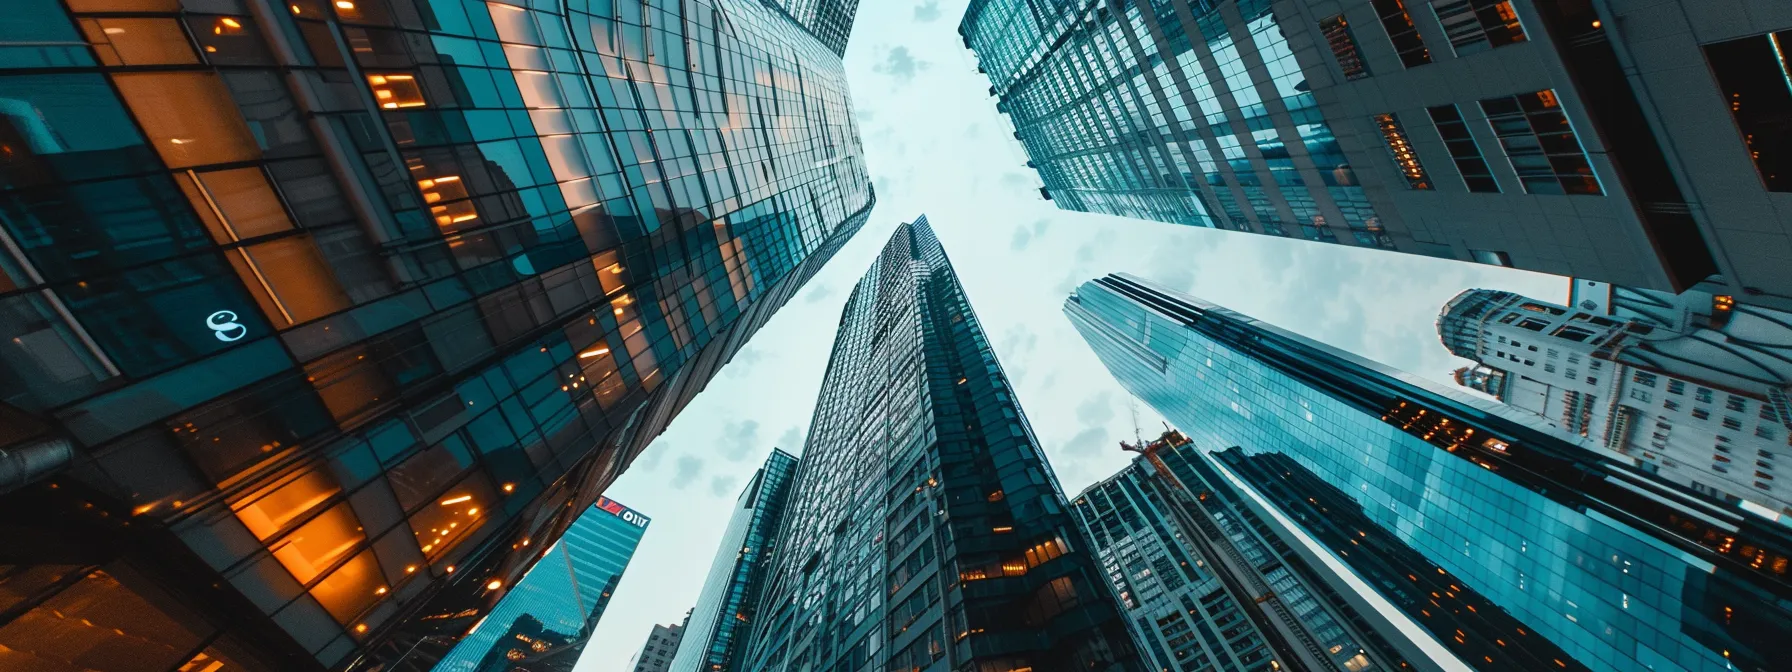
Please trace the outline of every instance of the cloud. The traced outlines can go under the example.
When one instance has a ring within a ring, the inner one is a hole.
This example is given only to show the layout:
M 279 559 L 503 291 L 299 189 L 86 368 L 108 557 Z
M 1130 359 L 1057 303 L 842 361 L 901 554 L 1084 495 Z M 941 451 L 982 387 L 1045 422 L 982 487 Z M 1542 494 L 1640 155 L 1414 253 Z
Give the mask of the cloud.
M 670 445 L 663 445 L 657 440 L 648 445 L 630 466 L 632 470 L 640 470 L 646 472 L 653 472 L 663 460 L 664 456 L 673 449 Z
M 937 20 L 941 15 L 938 0 L 932 0 L 919 5 L 914 8 L 914 19 L 918 22 L 931 22 Z
M 801 451 L 804 442 L 803 431 L 798 427 L 793 425 L 789 427 L 780 435 L 775 444 L 775 447 L 784 449 L 787 452 L 797 453 Z
M 830 285 L 818 283 L 815 287 L 808 292 L 805 297 L 805 302 L 812 304 L 820 302 L 828 298 L 833 295 L 834 291 Z
M 755 419 L 727 423 L 721 430 L 722 434 L 718 441 L 719 452 L 727 460 L 737 462 L 743 460 L 759 446 L 758 430 L 760 425 Z
M 1039 340 L 1038 334 L 1024 324 L 1016 323 L 1004 331 L 998 349 L 1010 359 L 1015 360 L 1023 359 L 1035 349 Z
M 1002 187 L 1012 189 L 1023 189 L 1028 186 L 1027 181 L 1025 176 L 1019 173 L 1013 172 L 1004 172 L 999 179 L 999 183 Z
M 715 476 L 710 483 L 710 489 L 713 495 L 717 497 L 726 497 L 734 493 L 738 482 L 738 478 L 734 476 Z
M 973 122 L 964 130 L 964 136 L 966 139 L 975 140 L 981 136 L 981 128 L 980 124 Z
M 1105 424 L 1115 418 L 1111 395 L 1108 391 L 1104 391 L 1086 399 L 1078 405 L 1076 412 L 1078 420 L 1085 425 L 1097 426 Z
M 1108 445 L 1109 432 L 1101 427 L 1085 427 L 1079 433 L 1072 437 L 1060 453 L 1068 455 L 1096 455 Z
M 873 66 L 873 71 L 882 74 L 886 74 L 902 83 L 907 83 L 913 80 L 916 75 L 930 66 L 928 62 L 915 58 L 906 46 L 896 46 L 889 51 L 884 61 Z
M 673 489 L 683 490 L 699 478 L 704 466 L 703 459 L 690 455 L 681 455 L 675 463 L 675 471 L 670 484 Z
M 1015 251 L 1024 251 L 1033 238 L 1031 231 L 1028 228 L 1023 226 L 1014 229 L 1011 241 L 1011 249 Z

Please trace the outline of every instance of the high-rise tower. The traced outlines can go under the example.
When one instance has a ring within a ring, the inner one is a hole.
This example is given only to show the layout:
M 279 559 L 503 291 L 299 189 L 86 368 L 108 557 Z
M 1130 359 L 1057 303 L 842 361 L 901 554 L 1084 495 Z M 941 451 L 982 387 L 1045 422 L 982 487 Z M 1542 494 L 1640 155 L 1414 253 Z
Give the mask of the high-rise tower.
M 899 227 L 878 260 L 854 288 L 843 313 L 801 461 L 774 548 L 750 639 L 738 670 L 835 669 L 1039 671 L 1114 671 L 1143 669 L 1089 549 L 938 240 L 924 218 Z
M 1479 669 L 1779 669 L 1792 615 L 1792 528 L 1665 481 L 1588 439 L 1564 433 L 1528 413 L 1451 390 L 1130 276 L 1116 275 L 1083 284 L 1065 305 L 1066 313 L 1120 383 L 1184 430 L 1260 506 L 1265 518 L 1284 525 L 1318 566 L 1336 567 L 1335 580 L 1408 628 L 1430 633 L 1431 643 Z
M 739 496 L 683 635 L 683 641 L 668 669 L 674 672 L 727 672 L 736 669 L 746 637 L 757 618 L 760 594 L 771 544 L 776 537 L 798 460 L 782 450 L 775 449 Z
M 1730 501 L 1745 500 L 1764 507 L 1767 516 L 1792 518 L 1792 486 L 1778 478 L 1792 443 L 1792 360 L 1783 353 L 1792 348 L 1792 315 L 1694 291 L 1678 296 L 1628 288 L 1606 289 L 1604 295 L 1569 306 L 1493 290 L 1467 290 L 1445 305 L 1436 324 L 1441 341 L 1451 353 L 1480 364 L 1458 372 L 1458 382 L 1537 415 L 1556 426 L 1637 460 L 1640 467 L 1700 492 Z
M 217 661 L 243 669 L 422 669 L 466 632 L 431 617 L 488 610 L 534 561 L 866 219 L 873 202 L 838 54 L 782 13 L 759 0 L 671 2 L 340 0 L 27 0 L 8 4 L 7 24 L 25 30 L 0 43 L 0 409 L 0 446 L 30 468 L 5 471 L 0 520 L 7 592 L 30 596 L 0 611 L 0 646 L 31 668 L 202 669 Z
M 1679 293 L 1706 281 L 1744 300 L 1792 311 L 1792 128 L 1792 79 L 1784 47 L 1792 38 L 1792 5 L 1774 0 L 1745 0 L 1739 5 L 1690 0 L 1224 0 L 1073 2 L 973 0 L 958 27 L 1045 184 L 1045 195 L 1062 208 L 1461 259 Z

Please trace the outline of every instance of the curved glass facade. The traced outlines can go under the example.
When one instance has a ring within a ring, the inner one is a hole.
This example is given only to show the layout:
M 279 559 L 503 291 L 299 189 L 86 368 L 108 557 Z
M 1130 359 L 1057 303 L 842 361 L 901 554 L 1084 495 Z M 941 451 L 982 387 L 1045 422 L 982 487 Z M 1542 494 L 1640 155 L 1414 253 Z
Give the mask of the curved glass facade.
M 798 460 L 781 450 L 775 450 L 739 497 L 695 606 L 684 627 L 683 638 L 668 668 L 673 672 L 721 672 L 734 669 L 742 649 L 741 642 L 754 621 L 759 607 L 758 597 L 765 568 L 764 560 L 774 551 L 769 546 L 776 536 Z
M 1210 451 L 1229 449 L 1218 462 L 1309 535 L 1464 662 L 1479 669 L 1777 669 L 1778 643 L 1788 636 L 1788 536 L 1779 524 L 1740 513 L 1655 478 L 1518 411 L 1461 396 L 1436 385 L 1128 276 L 1114 276 L 1082 285 L 1065 310 L 1117 379 Z M 1352 520 L 1363 527 L 1337 529 Z M 1408 584 L 1432 588 L 1415 593 Z
M 58 576 L 0 615 L 0 645 L 48 671 L 81 658 L 31 612 L 52 608 L 71 576 L 98 575 L 139 596 L 167 593 L 199 609 L 123 620 L 192 630 L 191 641 L 136 625 L 113 637 L 165 641 L 178 652 L 110 668 L 162 672 L 199 660 L 213 641 L 267 658 L 250 669 L 375 668 L 422 664 L 444 654 L 492 604 L 488 581 L 515 582 L 754 333 L 865 221 L 873 202 L 839 56 L 787 16 L 760 1 L 416 0 L 28 0 L 12 4 L 0 61 L 0 336 L 0 394 L 76 445 L 80 468 L 0 501 L 10 539 L 78 539 L 78 551 L 45 547 L 5 561 Z

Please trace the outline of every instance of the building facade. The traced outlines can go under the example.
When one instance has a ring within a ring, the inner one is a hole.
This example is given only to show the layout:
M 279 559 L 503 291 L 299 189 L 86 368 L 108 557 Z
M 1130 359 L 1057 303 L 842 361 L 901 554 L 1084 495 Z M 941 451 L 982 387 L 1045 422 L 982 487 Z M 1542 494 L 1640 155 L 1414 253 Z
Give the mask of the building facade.
M 985 672 L 1143 670 L 1089 546 L 1084 541 L 941 245 L 923 218 L 900 226 L 846 302 L 803 455 L 768 563 L 758 612 L 738 670 L 864 669 L 921 670 L 977 669 Z
M 776 536 L 799 459 L 780 449 L 775 449 L 738 498 L 683 635 L 684 642 L 668 669 L 678 672 L 722 672 L 733 670 L 740 656 L 741 644 L 756 619 L 759 607 L 758 597 L 766 569 L 762 561 L 771 552 L 770 545 Z
M 101 594 L 143 607 L 109 636 L 124 654 L 107 669 L 159 671 L 224 660 L 231 669 L 423 669 L 465 633 L 425 617 L 491 608 L 490 580 L 512 585 L 739 348 L 863 223 L 873 202 L 839 56 L 775 8 L 754 0 L 620 2 L 32 0 L 12 4 L 0 59 L 0 338 L 0 400 L 42 431 L 15 441 L 34 448 L 31 478 L 8 479 L 0 509 L 5 565 L 32 569 L 8 580 L 28 598 L 0 615 L 0 643 L 35 670 L 75 664 L 89 649 L 63 647 L 68 601 Z
M 481 619 L 462 617 L 461 621 L 476 624 L 434 668 L 432 672 L 570 672 L 601 618 L 651 519 L 605 498 L 585 512 Z M 488 590 L 497 591 L 506 587 L 496 578 L 485 585 Z
M 1781 166 L 1792 143 L 1792 87 L 1780 44 L 1792 35 L 1792 7 L 1783 2 L 1452 0 L 1132 0 L 1040 3 L 1024 0 L 972 1 L 959 28 L 1041 176 L 1048 198 L 1069 209 L 1470 260 L 1674 292 L 1706 282 L 1746 300 L 1792 310 L 1792 172 Z
M 1312 578 L 1312 569 L 1246 507 L 1239 505 L 1237 492 L 1203 464 L 1201 455 L 1181 433 L 1169 432 L 1144 447 L 1150 457 L 1139 457 L 1115 475 L 1086 489 L 1073 500 L 1073 512 L 1100 557 L 1136 642 L 1142 643 L 1155 669 L 1193 672 L 1201 670 L 1237 671 L 1282 668 L 1360 672 L 1413 668 L 1325 584 Z
M 686 632 L 685 625 L 663 625 L 655 624 L 644 647 L 635 657 L 631 669 L 635 672 L 666 672 L 674 659 Z
M 1532 414 L 1468 396 L 1130 276 L 1116 275 L 1083 284 L 1066 304 L 1067 315 L 1122 385 L 1188 432 L 1197 447 L 1235 457 L 1213 461 L 1257 503 L 1264 519 L 1281 521 L 1315 564 L 1330 567 L 1375 612 L 1431 639 L 1415 645 L 1455 656 L 1476 669 L 1606 669 L 1771 670 L 1782 666 L 1780 643 L 1791 633 L 1792 534 L 1778 522 L 1673 485 L 1592 441 L 1555 429 Z M 1321 503 L 1317 484 L 1328 484 L 1336 498 Z

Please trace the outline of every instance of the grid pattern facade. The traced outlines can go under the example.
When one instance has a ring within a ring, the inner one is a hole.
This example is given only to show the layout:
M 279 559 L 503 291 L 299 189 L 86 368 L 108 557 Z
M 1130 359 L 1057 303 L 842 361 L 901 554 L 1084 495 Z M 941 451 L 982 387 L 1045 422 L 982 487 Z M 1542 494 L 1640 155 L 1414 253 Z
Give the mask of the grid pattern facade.
M 741 644 L 756 618 L 761 581 L 766 570 L 762 559 L 770 555 L 769 545 L 776 536 L 798 460 L 782 450 L 775 449 L 739 498 L 686 627 L 684 641 L 668 668 L 677 672 L 724 672 L 735 669 L 741 650 Z
M 780 9 L 795 20 L 837 55 L 844 56 L 856 14 L 858 0 L 764 0 Z
M 543 659 L 568 663 L 575 662 L 602 615 L 650 520 L 631 511 L 630 518 L 592 506 L 537 561 L 516 585 L 510 588 L 474 630 L 432 669 L 436 672 L 478 672 L 519 669 L 529 672 L 571 672 L 571 666 L 559 667 L 536 662 Z
M 1112 276 L 1082 286 L 1065 307 L 1072 320 L 1120 383 L 1190 433 L 1197 446 L 1233 446 L 1244 456 L 1301 467 L 1312 478 L 1278 490 L 1275 475 L 1294 477 L 1293 468 L 1238 475 L 1269 505 L 1296 520 L 1330 553 L 1471 667 L 1488 670 L 1584 667 L 1588 669 L 1773 669 L 1787 620 L 1787 536 L 1779 524 L 1727 511 L 1611 459 L 1526 415 L 1468 398 L 1209 304 L 1158 289 L 1132 277 Z M 1391 549 L 1405 548 L 1400 572 L 1387 570 L 1386 554 L 1360 547 L 1373 534 Z M 1329 482 L 1343 497 L 1329 505 L 1317 505 L 1303 484 Z M 1406 585 L 1444 578 L 1450 587 L 1413 599 Z M 1339 520 L 1362 520 L 1366 527 L 1325 532 Z M 1419 578 L 1427 562 L 1435 571 Z
M 1046 195 L 1061 208 L 1365 246 L 1490 263 L 1676 293 L 1705 283 L 1781 310 L 1792 309 L 1792 202 L 1781 169 L 1792 97 L 1782 43 L 1792 34 L 1792 7 L 1776 0 L 1737 0 L 1742 10 L 1699 1 L 1617 0 L 1608 3 L 1519 0 L 976 0 L 958 27 L 1046 186 Z M 1406 137 L 1391 157 L 1381 132 L 1397 117 Z M 1439 119 L 1427 110 L 1454 106 Z
M 682 625 L 663 625 L 655 624 L 642 650 L 637 654 L 632 672 L 667 672 L 682 642 L 685 631 Z
M 1142 669 L 1097 567 L 1098 561 L 1086 547 L 999 364 L 937 239 L 924 218 L 901 226 L 847 300 L 801 462 L 773 551 L 741 670 L 871 669 L 901 672 L 978 669 L 986 672 Z
M 483 583 L 520 578 L 537 550 L 554 541 L 765 321 L 861 226 L 873 202 L 839 57 L 777 10 L 754 0 L 505 2 L 382 0 L 223 3 L 168 0 L 31 0 L 9 7 L 18 30 L 0 48 L 0 321 L 2 401 L 43 418 L 79 446 L 79 471 L 13 497 L 2 509 L 77 513 L 18 521 L 21 539 L 72 533 L 92 540 L 16 586 L 26 601 L 0 618 L 0 644 L 50 670 L 81 655 L 23 629 L 77 576 L 107 576 L 106 589 L 184 595 L 206 612 L 149 608 L 113 638 L 172 642 L 180 653 L 134 656 L 124 670 L 169 670 L 199 659 L 213 640 L 295 667 L 374 667 L 406 655 L 411 666 L 445 653 L 470 620 L 423 617 L 483 610 Z M 117 537 L 124 524 L 164 531 L 139 544 Z M 200 634 L 173 638 L 170 622 Z

